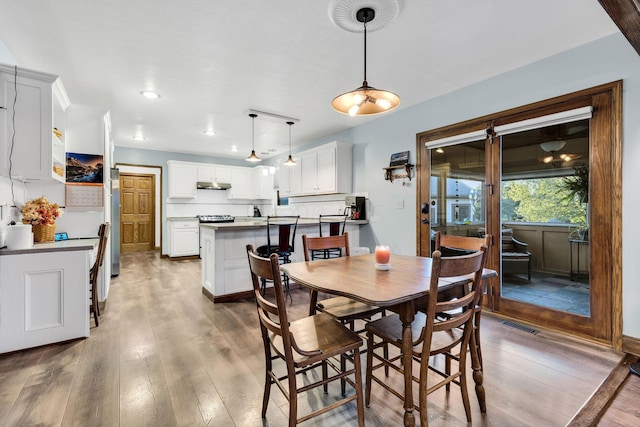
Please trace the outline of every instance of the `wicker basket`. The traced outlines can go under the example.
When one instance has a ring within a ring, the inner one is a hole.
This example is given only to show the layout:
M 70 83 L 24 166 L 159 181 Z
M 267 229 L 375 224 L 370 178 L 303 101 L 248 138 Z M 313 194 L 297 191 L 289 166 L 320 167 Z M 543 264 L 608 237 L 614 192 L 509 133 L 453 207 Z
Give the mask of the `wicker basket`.
M 35 242 L 45 242 L 54 241 L 55 230 L 56 228 L 55 224 L 51 225 L 33 225 L 32 228 Z

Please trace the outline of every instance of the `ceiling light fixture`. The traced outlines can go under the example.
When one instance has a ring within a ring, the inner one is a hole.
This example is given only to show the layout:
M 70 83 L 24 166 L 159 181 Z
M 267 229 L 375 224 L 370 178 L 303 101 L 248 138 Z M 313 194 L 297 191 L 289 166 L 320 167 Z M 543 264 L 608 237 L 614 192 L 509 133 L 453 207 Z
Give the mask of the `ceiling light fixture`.
M 255 119 L 258 115 L 254 113 L 250 113 L 248 116 L 252 118 L 252 150 L 250 155 L 244 160 L 251 162 L 258 162 L 262 160 L 256 155 L 255 150 Z
M 232 145 L 230 149 L 231 152 L 237 152 L 238 150 L 237 146 L 236 145 Z
M 208 136 L 212 136 L 216 135 L 216 132 L 212 129 L 208 129 L 204 131 L 204 134 Z
M 384 90 L 377 89 L 368 85 L 366 74 L 367 54 L 367 23 L 372 21 L 375 16 L 375 11 L 370 8 L 366 7 L 359 10 L 356 14 L 356 19 L 363 23 L 364 31 L 364 77 L 362 86 L 352 91 L 340 95 L 332 100 L 332 107 L 338 112 L 352 116 L 369 115 L 380 114 L 394 109 L 400 104 L 400 98 L 394 93 Z
M 291 146 L 292 142 L 291 135 L 291 129 L 294 122 L 290 121 L 286 122 L 289 127 L 289 154 L 288 158 L 284 163 L 284 165 L 291 166 L 296 165 L 296 163 L 293 159 L 291 155 Z
M 544 151 L 550 153 L 550 155 L 537 159 L 543 163 L 547 164 L 551 164 L 555 167 L 557 163 L 565 162 L 569 162 L 576 159 L 582 157 L 579 155 L 562 153 L 556 159 L 555 153 L 561 150 L 566 145 L 566 141 L 560 140 L 554 140 L 545 142 L 539 144 L 540 148 Z
M 147 138 L 141 135 L 136 135 L 131 138 L 138 141 L 143 141 L 147 139 Z
M 152 99 L 157 99 L 161 97 L 162 96 L 158 93 L 153 91 L 141 91 L 140 94 L 147 98 Z

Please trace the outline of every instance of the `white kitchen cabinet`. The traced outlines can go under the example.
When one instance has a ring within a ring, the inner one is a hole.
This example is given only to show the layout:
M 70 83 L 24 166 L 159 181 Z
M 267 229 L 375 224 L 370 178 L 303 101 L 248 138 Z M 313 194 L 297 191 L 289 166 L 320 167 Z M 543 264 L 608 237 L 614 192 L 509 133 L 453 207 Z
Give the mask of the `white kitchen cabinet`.
M 273 199 L 274 193 L 274 175 L 270 173 L 270 167 L 266 166 L 258 166 L 253 169 L 253 199 L 262 199 L 269 200 Z
M 291 167 L 289 179 L 289 196 L 346 193 L 352 192 L 352 145 L 335 141 L 304 152 L 300 154 L 299 168 Z
M 199 240 L 199 221 L 195 218 L 189 219 L 173 220 L 169 220 L 169 256 L 172 257 L 191 256 L 199 254 L 200 241 Z
M 217 165 L 198 164 L 197 169 L 197 181 L 214 182 L 222 182 L 229 183 L 231 179 L 231 168 Z
M 231 188 L 227 192 L 228 199 L 253 199 L 253 169 L 245 167 L 233 167 L 231 170 Z
M 168 161 L 169 198 L 196 198 L 196 188 L 198 177 L 197 164 L 188 162 Z
M 89 272 L 92 262 L 92 255 L 99 239 L 94 239 L 94 244 L 82 243 L 86 247 L 44 252 L 26 252 L 11 254 L 7 253 L 0 255 L 0 353 L 12 351 L 89 336 Z
M 7 109 L 0 112 L 0 175 L 9 176 L 9 156 L 11 152 L 11 176 L 23 180 L 51 179 L 64 183 L 66 158 L 65 137 L 66 128 L 65 112 L 70 103 L 64 88 L 58 76 L 25 69 L 18 67 L 17 73 L 14 67 L 0 64 L 0 106 Z M 59 138 L 53 132 L 54 127 L 63 133 Z M 15 124 L 13 118 L 15 97 Z
M 301 172 L 300 166 L 301 160 L 298 156 L 294 160 L 297 164 L 289 166 L 281 164 L 278 171 L 279 175 L 279 192 L 281 197 L 289 197 L 293 195 L 300 194 L 301 192 L 300 182 Z

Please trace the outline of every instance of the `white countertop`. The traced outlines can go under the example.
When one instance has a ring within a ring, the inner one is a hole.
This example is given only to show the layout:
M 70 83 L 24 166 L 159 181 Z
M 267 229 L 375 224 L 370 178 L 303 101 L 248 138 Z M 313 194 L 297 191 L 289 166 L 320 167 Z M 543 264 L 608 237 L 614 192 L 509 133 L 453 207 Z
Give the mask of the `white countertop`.
M 32 247 L 24 249 L 0 249 L 0 256 L 5 255 L 11 255 L 24 254 L 59 251 L 72 251 L 91 250 L 97 246 L 99 242 L 99 238 L 88 238 L 84 239 L 77 239 L 55 242 L 43 242 L 35 243 Z
M 237 229 L 258 228 L 266 226 L 267 217 L 237 217 L 234 223 L 200 223 L 200 227 L 204 227 L 218 230 Z M 300 218 L 298 222 L 298 226 L 307 226 L 309 225 L 318 226 L 319 222 L 318 218 Z M 347 220 L 347 224 L 364 225 L 368 224 L 369 220 Z

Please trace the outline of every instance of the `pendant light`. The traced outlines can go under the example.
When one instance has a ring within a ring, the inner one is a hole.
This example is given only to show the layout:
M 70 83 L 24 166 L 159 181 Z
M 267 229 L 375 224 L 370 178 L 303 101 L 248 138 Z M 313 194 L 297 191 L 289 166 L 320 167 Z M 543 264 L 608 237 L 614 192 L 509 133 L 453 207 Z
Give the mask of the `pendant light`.
M 370 8 L 366 7 L 361 9 L 355 14 L 358 21 L 363 23 L 364 29 L 364 77 L 362 86 L 350 92 L 345 93 L 335 98 L 332 102 L 332 107 L 338 112 L 352 116 L 369 115 L 380 114 L 394 109 L 400 104 L 400 98 L 394 93 L 384 90 L 377 89 L 368 85 L 366 74 L 366 59 L 367 47 L 366 43 L 367 29 L 367 22 L 371 22 L 375 16 L 375 11 Z
M 258 162 L 262 160 L 256 155 L 255 150 L 255 119 L 257 116 L 257 114 L 251 113 L 249 115 L 252 119 L 252 150 L 250 156 L 246 157 L 246 161 L 253 162 Z
M 290 126 L 289 127 L 289 154 L 288 158 L 284 163 L 284 165 L 291 166 L 296 165 L 296 163 L 293 159 L 291 155 L 291 129 L 294 122 L 290 121 L 289 121 L 285 123 Z

